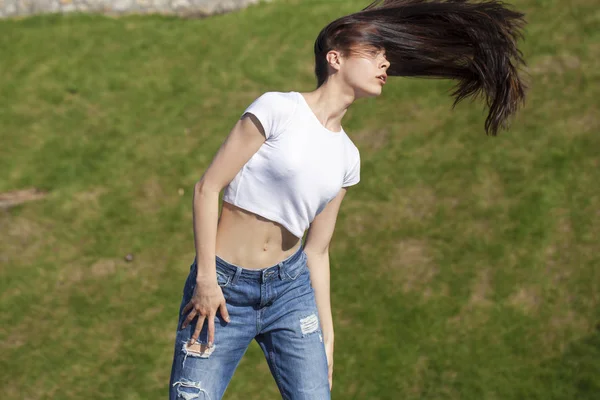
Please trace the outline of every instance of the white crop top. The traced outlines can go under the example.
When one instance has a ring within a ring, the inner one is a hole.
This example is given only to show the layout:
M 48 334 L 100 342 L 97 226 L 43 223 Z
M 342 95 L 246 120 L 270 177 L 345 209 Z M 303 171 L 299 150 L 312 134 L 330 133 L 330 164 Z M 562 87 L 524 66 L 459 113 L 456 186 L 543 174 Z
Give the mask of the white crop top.
M 266 92 L 251 103 L 242 115 L 252 113 L 261 122 L 267 139 L 224 189 L 223 200 L 229 203 L 282 225 L 298 238 L 302 238 L 305 231 L 313 220 L 338 193 L 341 188 L 357 184 L 360 179 L 360 155 L 358 149 L 344 131 L 334 132 L 324 127 L 310 108 L 302 95 L 298 92 Z

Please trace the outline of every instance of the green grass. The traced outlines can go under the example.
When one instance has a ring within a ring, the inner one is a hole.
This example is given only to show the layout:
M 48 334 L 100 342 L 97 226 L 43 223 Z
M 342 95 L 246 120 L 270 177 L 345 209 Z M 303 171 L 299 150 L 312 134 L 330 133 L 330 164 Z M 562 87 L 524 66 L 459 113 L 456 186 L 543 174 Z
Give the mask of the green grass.
M 593 0 L 521 0 L 514 3 L 527 14 L 526 40 L 522 42 L 531 86 L 527 103 L 508 131 L 495 138 L 483 135 L 484 110 L 480 103 L 465 103 L 450 111 L 449 82 L 392 78 L 380 98 L 357 101 L 343 122 L 362 154 L 362 182 L 348 193 L 341 210 L 331 250 L 332 302 L 336 329 L 334 399 L 560 399 L 593 400 L 600 394 L 600 104 L 600 14 Z M 362 8 L 364 1 L 279 1 L 211 18 L 197 20 L 162 17 L 42 16 L 0 22 L 0 192 L 35 186 L 49 191 L 48 198 L 0 212 L 0 391 L 3 399 L 158 399 L 166 397 L 178 307 L 183 283 L 194 255 L 190 190 L 245 107 L 262 92 L 314 89 L 312 44 L 320 29 L 333 18 Z M 258 345 L 251 345 L 227 391 L 225 399 L 275 399 L 280 397 Z M 136 257 L 130 264 L 122 260 L 130 252 Z

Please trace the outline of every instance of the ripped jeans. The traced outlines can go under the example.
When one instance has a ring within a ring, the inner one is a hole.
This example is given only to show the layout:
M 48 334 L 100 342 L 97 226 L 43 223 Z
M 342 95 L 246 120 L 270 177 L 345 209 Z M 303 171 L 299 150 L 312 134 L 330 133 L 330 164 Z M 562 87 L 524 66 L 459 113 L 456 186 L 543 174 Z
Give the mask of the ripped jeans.
M 189 341 L 196 327 L 197 317 L 183 330 L 181 325 L 187 315 L 181 315 L 182 309 L 190 300 L 194 292 L 197 267 L 194 260 L 184 287 L 180 311 L 170 383 L 170 400 L 216 400 L 221 399 L 242 357 L 253 339 L 257 341 L 264 353 L 269 367 L 283 399 L 296 400 L 330 400 L 327 361 L 313 288 L 311 284 L 306 254 L 302 245 L 294 254 L 274 266 L 257 270 L 247 269 L 231 264 L 216 256 L 217 281 L 223 292 L 231 321 L 226 324 L 218 310 L 215 319 L 215 333 L 213 347 L 207 348 L 208 325 L 206 320 L 195 345 L 189 346 Z

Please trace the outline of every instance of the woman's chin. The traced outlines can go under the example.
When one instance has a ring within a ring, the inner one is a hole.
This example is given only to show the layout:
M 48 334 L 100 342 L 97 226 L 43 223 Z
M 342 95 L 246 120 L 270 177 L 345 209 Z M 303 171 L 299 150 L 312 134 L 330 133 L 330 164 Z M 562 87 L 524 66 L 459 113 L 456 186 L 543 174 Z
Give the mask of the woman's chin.
M 376 97 L 381 95 L 382 93 L 383 88 L 381 87 L 377 88 L 379 89 L 372 90 L 370 91 L 370 95 L 367 97 Z
M 357 97 L 357 98 L 361 98 L 366 97 L 366 98 L 371 97 L 376 97 L 381 95 L 382 93 L 382 89 L 383 89 L 380 85 L 377 89 L 377 87 L 373 88 L 374 87 L 365 88 L 361 90 L 357 91 L 360 93 Z

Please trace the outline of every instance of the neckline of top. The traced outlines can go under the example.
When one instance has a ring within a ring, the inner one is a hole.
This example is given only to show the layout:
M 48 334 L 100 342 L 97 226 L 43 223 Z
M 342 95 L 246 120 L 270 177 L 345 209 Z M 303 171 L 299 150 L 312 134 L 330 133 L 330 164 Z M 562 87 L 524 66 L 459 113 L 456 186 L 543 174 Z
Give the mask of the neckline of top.
M 340 131 L 333 131 L 325 127 L 317 117 L 316 115 L 310 107 L 303 95 L 300 92 L 294 91 L 291 92 L 294 93 L 301 98 L 301 101 L 305 106 L 314 119 L 319 125 L 323 130 L 334 135 L 339 135 L 341 136 L 344 132 L 344 130 L 342 126 Z

